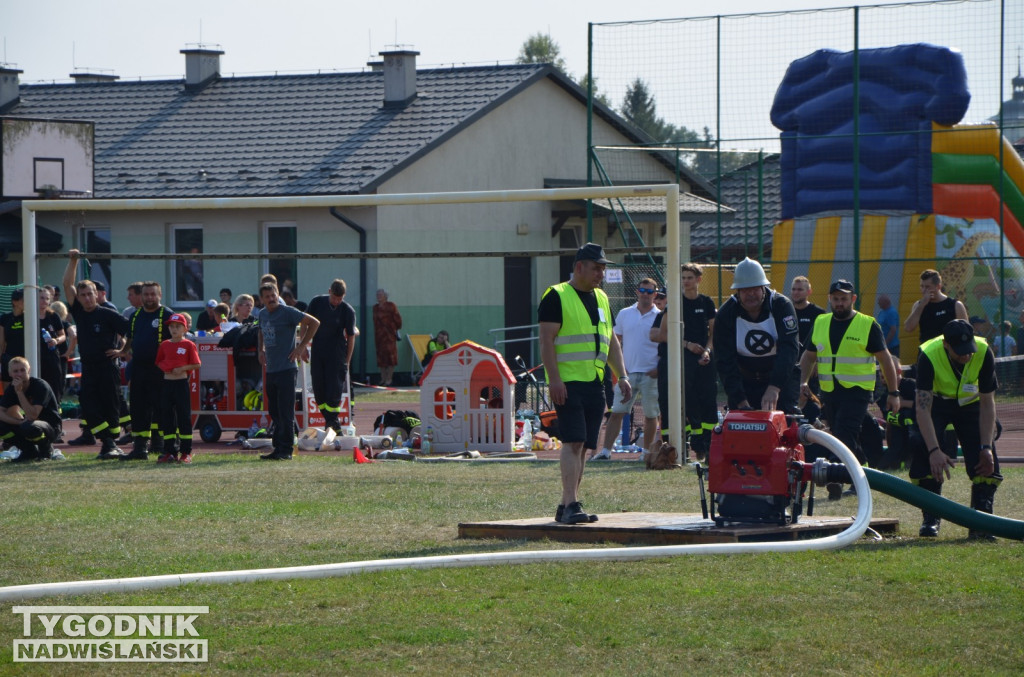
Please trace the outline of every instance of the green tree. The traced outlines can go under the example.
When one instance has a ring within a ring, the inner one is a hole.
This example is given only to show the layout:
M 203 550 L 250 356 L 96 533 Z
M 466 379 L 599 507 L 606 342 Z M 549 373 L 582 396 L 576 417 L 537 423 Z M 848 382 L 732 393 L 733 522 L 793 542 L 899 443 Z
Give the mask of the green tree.
M 705 126 L 702 133 L 682 125 L 676 126 L 658 116 L 655 99 L 648 86 L 641 78 L 637 78 L 628 86 L 620 111 L 625 119 L 652 137 L 657 143 L 680 146 L 682 150 L 679 155 L 680 164 L 706 177 L 713 178 L 718 174 L 718 155 L 713 152 L 696 152 L 700 151 L 713 151 L 718 145 L 709 128 Z M 732 151 L 723 151 L 721 155 L 721 174 L 727 174 L 749 161 L 749 155 Z M 689 153 L 684 149 L 692 149 Z
M 631 123 L 651 136 L 658 143 L 673 143 L 700 144 L 702 140 L 700 134 L 683 126 L 676 126 L 667 122 L 657 115 L 656 101 L 646 82 L 637 77 L 628 87 L 619 112 Z
M 520 64 L 543 63 L 551 63 L 563 73 L 567 72 L 566 63 L 560 56 L 560 47 L 550 36 L 542 33 L 537 33 L 527 38 L 521 47 L 516 63 Z
M 719 153 L 711 152 L 695 153 L 683 159 L 684 163 L 703 176 L 712 179 L 719 175 L 719 170 L 723 176 L 731 173 L 737 169 L 755 160 L 757 155 L 747 152 L 721 150 L 721 166 L 719 167 Z M 712 151 L 719 146 L 706 125 L 703 131 L 703 141 L 698 145 Z
M 607 95 L 599 91 L 597 80 L 595 77 L 593 92 L 594 100 L 601 103 L 607 107 L 612 109 L 612 104 Z M 587 90 L 590 78 L 588 74 L 584 74 L 577 83 L 585 92 Z

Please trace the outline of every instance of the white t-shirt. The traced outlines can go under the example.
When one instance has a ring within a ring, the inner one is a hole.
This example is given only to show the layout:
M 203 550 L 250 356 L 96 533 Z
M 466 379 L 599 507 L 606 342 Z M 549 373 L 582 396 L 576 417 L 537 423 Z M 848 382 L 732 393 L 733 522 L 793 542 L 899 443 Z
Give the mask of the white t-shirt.
M 658 364 L 657 343 L 650 341 L 650 330 L 656 317 L 660 311 L 654 306 L 646 313 L 642 314 L 636 303 L 620 310 L 615 319 L 614 332 L 622 340 L 623 348 L 624 365 L 627 373 L 647 372 L 656 369 Z

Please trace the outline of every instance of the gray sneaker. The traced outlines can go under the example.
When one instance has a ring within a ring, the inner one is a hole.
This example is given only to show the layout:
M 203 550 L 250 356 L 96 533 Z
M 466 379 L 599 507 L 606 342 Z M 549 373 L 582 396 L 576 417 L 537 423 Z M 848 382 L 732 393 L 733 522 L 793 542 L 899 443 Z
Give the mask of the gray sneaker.
M 54 449 L 50 456 L 50 460 L 57 461 L 62 461 L 67 459 L 59 449 Z

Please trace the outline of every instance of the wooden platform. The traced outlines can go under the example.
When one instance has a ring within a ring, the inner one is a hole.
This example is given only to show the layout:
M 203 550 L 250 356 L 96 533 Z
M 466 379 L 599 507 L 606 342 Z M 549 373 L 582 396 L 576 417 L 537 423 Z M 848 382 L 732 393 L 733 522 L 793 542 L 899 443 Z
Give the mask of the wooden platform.
M 458 524 L 459 538 L 546 539 L 569 542 L 663 545 L 740 542 L 779 541 L 816 538 L 841 532 L 851 524 L 853 518 L 835 518 L 801 517 L 797 524 L 787 526 L 746 524 L 718 527 L 698 514 L 624 512 L 599 515 L 599 521 L 595 523 L 572 525 L 559 524 L 550 518 L 535 518 Z M 899 520 L 894 518 L 872 518 L 870 527 L 880 534 L 893 534 L 899 531 Z

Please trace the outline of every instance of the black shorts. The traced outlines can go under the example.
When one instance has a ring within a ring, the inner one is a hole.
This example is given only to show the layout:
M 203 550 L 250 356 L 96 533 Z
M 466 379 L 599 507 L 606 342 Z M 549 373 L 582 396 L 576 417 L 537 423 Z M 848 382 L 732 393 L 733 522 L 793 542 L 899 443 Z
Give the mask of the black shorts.
M 591 382 L 580 382 L 574 381 L 566 382 L 567 395 L 565 404 L 555 406 L 559 424 L 560 440 L 565 443 L 576 443 L 583 442 L 586 449 L 596 449 L 606 404 L 603 383 L 599 379 Z
M 888 348 L 889 351 L 892 356 L 898 358 L 900 357 L 900 346 L 898 343 L 896 346 Z

